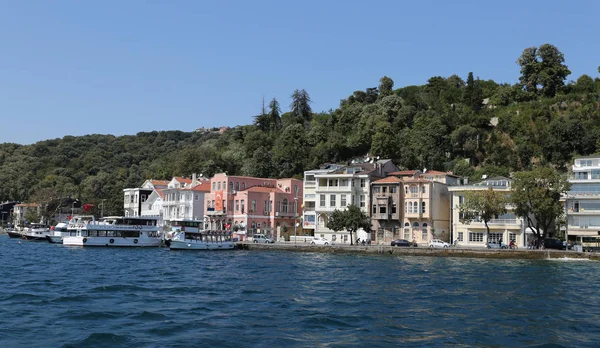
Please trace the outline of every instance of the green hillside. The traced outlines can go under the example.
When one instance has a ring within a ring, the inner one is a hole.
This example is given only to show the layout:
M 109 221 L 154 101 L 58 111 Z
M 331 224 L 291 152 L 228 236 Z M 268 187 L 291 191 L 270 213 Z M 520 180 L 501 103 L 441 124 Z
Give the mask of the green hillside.
M 62 197 L 80 198 L 85 203 L 97 203 L 106 198 L 105 213 L 119 215 L 122 211 L 123 188 L 140 186 L 145 179 L 170 179 L 173 175 L 188 176 L 196 172 L 209 177 L 218 172 L 259 177 L 300 177 L 304 170 L 313 169 L 326 162 L 342 162 L 368 154 L 372 157 L 391 158 L 400 167 L 408 169 L 427 168 L 480 178 L 482 174 L 504 175 L 540 164 L 548 164 L 562 171 L 566 170 L 573 156 L 594 154 L 598 150 L 600 130 L 600 79 L 582 75 L 574 81 L 567 80 L 570 73 L 561 52 L 551 44 L 525 49 L 517 61 L 521 68 L 519 83 L 512 85 L 477 79 L 477 73 L 465 72 L 466 76 L 432 77 L 423 85 L 395 88 L 392 78 L 382 76 L 377 87 L 352 92 L 334 111 L 316 113 L 311 110 L 309 94 L 303 90 L 294 91 L 289 101 L 272 100 L 259 115 L 254 116 L 250 125 L 232 128 L 222 134 L 211 132 L 156 131 L 132 136 L 91 135 L 48 140 L 31 145 L 0 144 L 0 201 L 15 200 L 48 203 Z M 289 105 L 289 111 L 282 114 L 280 104 Z

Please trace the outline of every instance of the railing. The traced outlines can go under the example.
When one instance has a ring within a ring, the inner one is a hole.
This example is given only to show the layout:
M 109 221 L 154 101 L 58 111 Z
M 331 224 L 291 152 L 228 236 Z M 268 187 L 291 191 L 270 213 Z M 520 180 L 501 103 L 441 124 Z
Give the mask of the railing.
M 352 191 L 353 188 L 349 186 L 319 186 L 314 190 L 317 192 L 321 192 L 326 191 L 324 192 L 341 191 Z

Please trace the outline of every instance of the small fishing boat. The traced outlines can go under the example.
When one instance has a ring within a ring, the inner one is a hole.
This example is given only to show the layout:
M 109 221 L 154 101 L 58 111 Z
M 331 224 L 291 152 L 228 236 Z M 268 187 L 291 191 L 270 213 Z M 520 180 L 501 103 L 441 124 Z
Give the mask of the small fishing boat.
M 57 226 L 51 227 L 52 233 L 46 236 L 46 239 L 51 243 L 62 244 L 63 237 L 69 235 L 68 228 L 68 223 L 64 222 L 62 222 L 55 225 Z

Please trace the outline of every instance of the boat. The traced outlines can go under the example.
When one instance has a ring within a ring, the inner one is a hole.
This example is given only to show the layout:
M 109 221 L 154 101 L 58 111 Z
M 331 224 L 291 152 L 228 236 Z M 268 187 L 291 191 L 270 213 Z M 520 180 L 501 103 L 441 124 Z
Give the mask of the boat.
M 28 240 L 37 241 L 46 240 L 46 235 L 51 234 L 51 228 L 42 223 L 32 223 L 24 227 L 16 227 L 15 229 L 7 231 L 6 232 L 10 238 L 18 238 Z
M 234 248 L 234 244 L 231 231 L 219 230 L 203 230 L 204 222 L 200 220 L 174 219 L 170 221 L 171 231 L 165 235 L 165 244 L 172 250 L 226 250 Z
M 62 241 L 63 245 L 70 246 L 82 246 L 86 247 L 90 246 L 107 247 L 157 247 L 161 245 L 162 236 L 158 229 L 157 222 L 158 218 L 154 217 L 129 217 L 115 216 L 107 217 L 97 220 L 92 216 L 78 216 L 70 220 L 67 226 L 68 236 L 63 236 Z
M 52 232 L 51 234 L 47 235 L 46 234 L 46 239 L 51 243 L 62 244 L 62 240 L 64 236 L 68 236 L 69 235 L 68 226 L 68 222 L 62 222 L 60 223 L 59 223 L 55 226 L 51 228 Z
M 6 233 L 8 234 L 9 238 L 22 238 L 22 232 L 18 230 L 7 230 Z
M 188 231 L 177 232 L 169 239 L 167 244 L 171 250 L 226 250 L 234 248 L 234 244 L 231 231 L 215 230 L 206 230 L 195 232 Z

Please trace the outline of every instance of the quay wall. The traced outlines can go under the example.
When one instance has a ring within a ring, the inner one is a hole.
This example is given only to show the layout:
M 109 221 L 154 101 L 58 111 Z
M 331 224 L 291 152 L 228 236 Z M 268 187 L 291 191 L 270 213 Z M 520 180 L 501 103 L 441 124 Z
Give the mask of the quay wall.
M 250 243 L 240 242 L 235 244 L 237 249 L 256 250 L 281 250 L 297 252 L 345 253 L 360 254 L 374 254 L 396 256 L 421 256 L 444 257 L 459 257 L 476 258 L 499 259 L 555 259 L 559 258 L 586 259 L 600 261 L 600 254 L 596 253 L 554 250 L 534 250 L 520 249 L 516 250 L 502 249 L 477 249 L 457 248 L 433 249 L 422 247 L 396 247 L 379 245 L 359 246 L 334 245 L 329 246 L 283 243 L 266 244 L 260 243 Z

